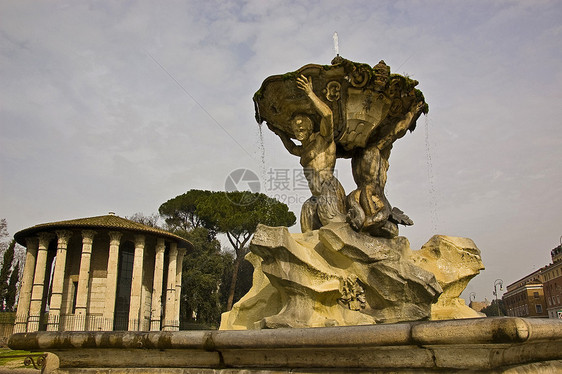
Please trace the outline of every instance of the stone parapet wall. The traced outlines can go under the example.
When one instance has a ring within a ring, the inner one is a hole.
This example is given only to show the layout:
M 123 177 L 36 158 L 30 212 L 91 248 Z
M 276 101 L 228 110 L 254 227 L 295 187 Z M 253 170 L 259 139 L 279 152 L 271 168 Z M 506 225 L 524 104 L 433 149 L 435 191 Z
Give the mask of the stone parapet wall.
M 45 373 L 72 373 L 95 372 L 128 373 L 219 373 L 223 374 L 239 372 L 256 373 L 292 373 L 397 372 L 436 373 L 449 372 L 512 373 L 555 372 L 562 369 L 562 321 L 513 318 L 495 318 L 418 322 L 379 325 L 294 329 L 235 331 L 126 332 L 42 332 L 13 335 L 8 345 L 13 349 L 50 352 Z

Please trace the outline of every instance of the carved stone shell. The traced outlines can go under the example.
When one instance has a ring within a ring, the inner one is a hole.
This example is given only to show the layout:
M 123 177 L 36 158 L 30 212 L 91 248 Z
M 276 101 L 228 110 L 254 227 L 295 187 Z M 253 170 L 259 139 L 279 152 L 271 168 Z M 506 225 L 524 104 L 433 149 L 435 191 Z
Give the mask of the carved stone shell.
M 296 78 L 302 74 L 312 80 L 314 93 L 329 106 L 333 114 L 335 140 L 340 150 L 345 152 L 365 147 L 373 137 L 379 128 L 391 126 L 399 121 L 408 111 L 414 102 L 425 102 L 422 93 L 414 88 L 417 82 L 401 75 L 389 75 L 390 68 L 382 66 L 383 60 L 372 69 L 369 65 L 356 63 L 340 58 L 332 65 L 320 65 L 312 64 L 306 65 L 295 71 L 282 75 L 276 75 L 266 78 L 254 96 L 256 119 L 260 124 L 264 121 L 294 137 L 290 124 L 291 119 L 298 114 L 309 115 L 315 124 L 319 123 L 320 117 L 310 101 L 296 85 Z

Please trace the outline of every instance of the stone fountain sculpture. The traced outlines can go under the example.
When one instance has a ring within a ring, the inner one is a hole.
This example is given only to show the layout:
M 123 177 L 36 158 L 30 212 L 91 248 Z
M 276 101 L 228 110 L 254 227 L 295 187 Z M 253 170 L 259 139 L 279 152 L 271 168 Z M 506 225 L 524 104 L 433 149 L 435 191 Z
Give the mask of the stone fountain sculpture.
M 303 205 L 301 212 L 301 234 L 290 234 L 287 228 L 259 226 L 253 238 L 247 258 L 254 266 L 253 287 L 229 312 L 222 315 L 221 329 L 245 329 L 291 327 L 312 327 L 369 324 L 421 320 L 478 317 L 478 313 L 467 307 L 459 296 L 470 280 L 483 269 L 480 252 L 470 239 L 436 235 L 418 251 L 412 251 L 407 239 L 398 235 L 398 225 L 413 225 L 412 220 L 397 207 L 392 207 L 384 193 L 391 150 L 394 142 L 415 129 L 417 118 L 429 111 L 422 92 L 415 88 L 418 82 L 407 77 L 390 73 L 390 67 L 381 61 L 373 67 L 337 57 L 328 66 L 309 64 L 289 74 L 268 77 L 254 97 L 257 122 L 264 122 L 279 137 L 288 151 L 299 158 L 312 195 Z M 334 173 L 336 158 L 351 158 L 353 177 L 358 187 L 347 195 Z
M 331 66 L 307 65 L 293 73 L 267 78 L 254 98 L 258 122 L 266 121 L 291 153 L 298 157 L 306 175 L 312 196 L 303 206 L 301 220 L 302 233 L 291 235 L 285 227 L 258 226 L 246 258 L 254 265 L 253 286 L 231 311 L 222 315 L 221 328 L 242 330 L 283 327 L 330 327 L 314 329 L 288 329 L 251 331 L 47 331 L 13 334 L 8 342 L 11 349 L 39 352 L 44 360 L 43 374 L 105 373 L 298 373 L 388 372 L 443 373 L 448 372 L 541 373 L 562 372 L 562 322 L 549 319 L 509 317 L 453 321 L 431 321 L 378 326 L 372 324 L 391 322 L 478 317 L 459 297 L 469 281 L 483 268 L 479 250 L 470 239 L 435 235 L 420 250 L 412 251 L 406 238 L 398 235 L 398 224 L 413 224 L 404 213 L 390 204 L 384 192 L 392 144 L 415 126 L 417 118 L 428 110 L 421 92 L 415 89 L 417 82 L 406 77 L 390 74 L 390 69 L 382 61 L 373 68 L 336 57 Z M 333 172 L 337 157 L 351 158 L 357 188 L 346 195 Z

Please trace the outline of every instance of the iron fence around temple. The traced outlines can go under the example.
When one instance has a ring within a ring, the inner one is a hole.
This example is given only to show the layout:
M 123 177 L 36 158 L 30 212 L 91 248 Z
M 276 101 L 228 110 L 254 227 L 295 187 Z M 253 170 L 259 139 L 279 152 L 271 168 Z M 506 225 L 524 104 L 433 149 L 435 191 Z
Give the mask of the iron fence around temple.
M 16 318 L 16 312 L 0 312 L 0 345 L 4 345 L 9 337 L 13 332 L 13 328 Z
M 40 317 L 28 316 L 12 317 L 9 321 L 10 326 L 18 325 L 26 325 L 28 331 L 133 331 L 178 330 L 180 327 L 180 322 L 176 320 L 152 321 L 152 325 L 148 317 L 140 319 L 131 319 L 126 315 L 115 315 L 114 318 L 106 318 L 100 315 L 49 315 L 49 313 L 44 313 Z M 182 329 L 189 328 L 187 324 L 181 324 Z
M 42 314 L 40 318 L 36 318 L 25 316 L 21 316 L 17 317 L 15 312 L 0 312 L 0 345 L 5 344 L 12 333 L 25 332 L 31 327 L 35 331 L 157 331 L 162 330 L 166 331 L 189 330 L 203 330 L 216 329 L 218 326 L 211 326 L 192 320 L 176 320 L 150 321 L 147 317 L 141 320 L 133 319 L 129 319 L 127 315 L 117 315 L 112 319 L 97 315 L 73 315 L 49 316 L 49 313 Z

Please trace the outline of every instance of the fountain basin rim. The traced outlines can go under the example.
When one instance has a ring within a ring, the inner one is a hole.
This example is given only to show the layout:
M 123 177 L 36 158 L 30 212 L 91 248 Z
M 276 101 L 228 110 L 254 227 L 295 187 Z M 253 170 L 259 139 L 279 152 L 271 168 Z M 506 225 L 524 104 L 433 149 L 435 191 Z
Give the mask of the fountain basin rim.
M 562 321 L 545 319 L 535 319 L 512 317 L 496 317 L 458 320 L 414 322 L 391 324 L 295 329 L 243 330 L 162 331 L 146 332 L 115 331 L 101 332 L 39 332 L 14 334 L 10 337 L 8 345 L 13 349 L 35 351 L 80 348 L 158 349 L 197 349 L 211 351 L 226 349 L 331 347 L 377 346 L 390 346 L 450 344 L 458 345 L 515 343 L 562 339 Z

